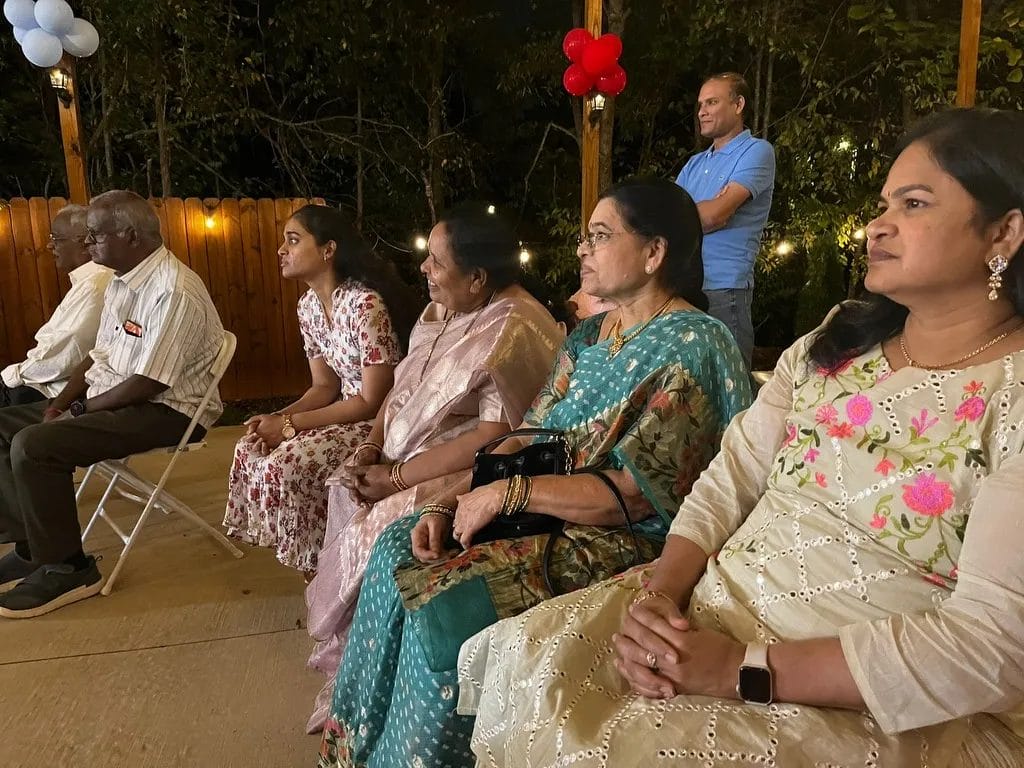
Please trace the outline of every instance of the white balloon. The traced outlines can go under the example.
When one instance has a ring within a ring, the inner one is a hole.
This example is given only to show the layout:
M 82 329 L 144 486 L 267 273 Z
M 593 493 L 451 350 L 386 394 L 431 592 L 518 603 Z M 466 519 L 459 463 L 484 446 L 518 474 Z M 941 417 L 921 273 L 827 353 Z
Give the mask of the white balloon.
M 25 36 L 29 30 L 18 27 L 13 27 L 13 34 L 16 41 L 20 44 L 22 43 Z
M 36 66 L 46 68 L 55 66 L 62 58 L 63 50 L 60 39 L 39 28 L 28 30 L 22 44 L 23 53 L 30 62 Z
M 99 43 L 99 36 L 97 31 L 91 23 L 81 18 L 75 18 L 70 32 L 66 34 L 60 39 L 65 51 L 70 54 L 77 57 L 89 57 L 97 50 Z
M 26 30 L 34 28 L 38 26 L 34 16 L 34 6 L 35 4 L 33 0 L 5 0 L 3 7 L 3 11 L 4 15 L 13 26 Z
M 39 27 L 51 34 L 59 37 L 70 32 L 75 16 L 69 4 L 64 0 L 36 0 L 34 11 L 35 19 Z

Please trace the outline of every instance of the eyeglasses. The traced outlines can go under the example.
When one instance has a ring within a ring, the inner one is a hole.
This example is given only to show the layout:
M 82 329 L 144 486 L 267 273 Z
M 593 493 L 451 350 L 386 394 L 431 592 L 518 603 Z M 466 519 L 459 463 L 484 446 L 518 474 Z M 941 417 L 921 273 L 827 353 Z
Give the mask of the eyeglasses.
M 84 242 L 86 236 L 57 236 L 52 233 L 49 233 L 48 238 L 50 243 L 57 244 L 70 241 L 75 242 Z
M 631 233 L 625 232 L 595 232 L 584 235 L 580 235 L 577 239 L 577 247 L 583 247 L 585 243 L 589 250 L 593 250 L 601 246 L 606 245 L 613 236 Z
M 87 244 L 89 242 L 100 243 L 105 242 L 111 235 L 120 235 L 124 230 L 103 231 L 99 231 L 88 228 L 87 233 L 84 240 Z

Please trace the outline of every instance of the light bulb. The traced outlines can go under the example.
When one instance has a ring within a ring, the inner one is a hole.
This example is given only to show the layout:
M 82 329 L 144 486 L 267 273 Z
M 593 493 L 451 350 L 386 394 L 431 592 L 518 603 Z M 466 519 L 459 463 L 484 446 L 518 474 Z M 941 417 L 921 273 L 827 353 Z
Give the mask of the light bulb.
M 520 263 L 524 265 L 528 264 L 531 259 L 531 254 L 525 247 L 520 250 L 519 257 Z
M 776 253 L 781 256 L 785 256 L 790 254 L 794 251 L 794 246 L 790 242 L 786 241 L 782 241 L 778 243 L 775 249 Z
M 424 251 L 427 249 L 428 243 L 427 239 L 421 235 L 417 235 L 414 240 L 414 246 L 416 250 L 420 251 Z
M 215 225 L 215 219 L 211 216 L 207 216 L 205 219 L 205 225 L 207 229 L 213 229 Z
M 864 228 L 859 228 L 853 232 L 852 236 L 854 240 L 860 241 L 864 240 L 866 236 L 866 232 Z

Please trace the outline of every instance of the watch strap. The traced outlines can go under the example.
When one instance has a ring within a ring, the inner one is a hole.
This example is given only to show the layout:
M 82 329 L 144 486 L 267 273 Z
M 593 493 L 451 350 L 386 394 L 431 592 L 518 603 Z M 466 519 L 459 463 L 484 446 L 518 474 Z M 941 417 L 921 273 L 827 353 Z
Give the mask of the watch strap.
M 741 666 L 750 667 L 768 668 L 768 662 L 767 645 L 760 643 L 747 643 L 745 655 Z

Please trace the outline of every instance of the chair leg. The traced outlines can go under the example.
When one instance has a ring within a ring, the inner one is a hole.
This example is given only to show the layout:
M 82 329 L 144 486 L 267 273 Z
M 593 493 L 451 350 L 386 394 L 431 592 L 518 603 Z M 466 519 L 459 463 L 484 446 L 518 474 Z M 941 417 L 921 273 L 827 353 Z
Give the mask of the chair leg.
M 235 558 L 242 558 L 245 554 L 219 531 L 203 519 L 188 506 L 164 490 L 157 497 L 156 506 L 163 509 L 166 513 L 175 512 L 202 529 L 219 543 Z
M 96 521 L 105 514 L 105 505 L 109 498 L 117 483 L 120 475 L 116 472 L 111 475 L 110 481 L 101 498 L 82 535 L 83 546 Z M 96 465 L 89 468 L 91 474 Z
M 89 466 L 81 482 L 76 490 L 75 496 L 76 504 L 80 501 L 81 496 L 86 486 L 89 482 L 95 470 L 97 465 L 94 464 Z

